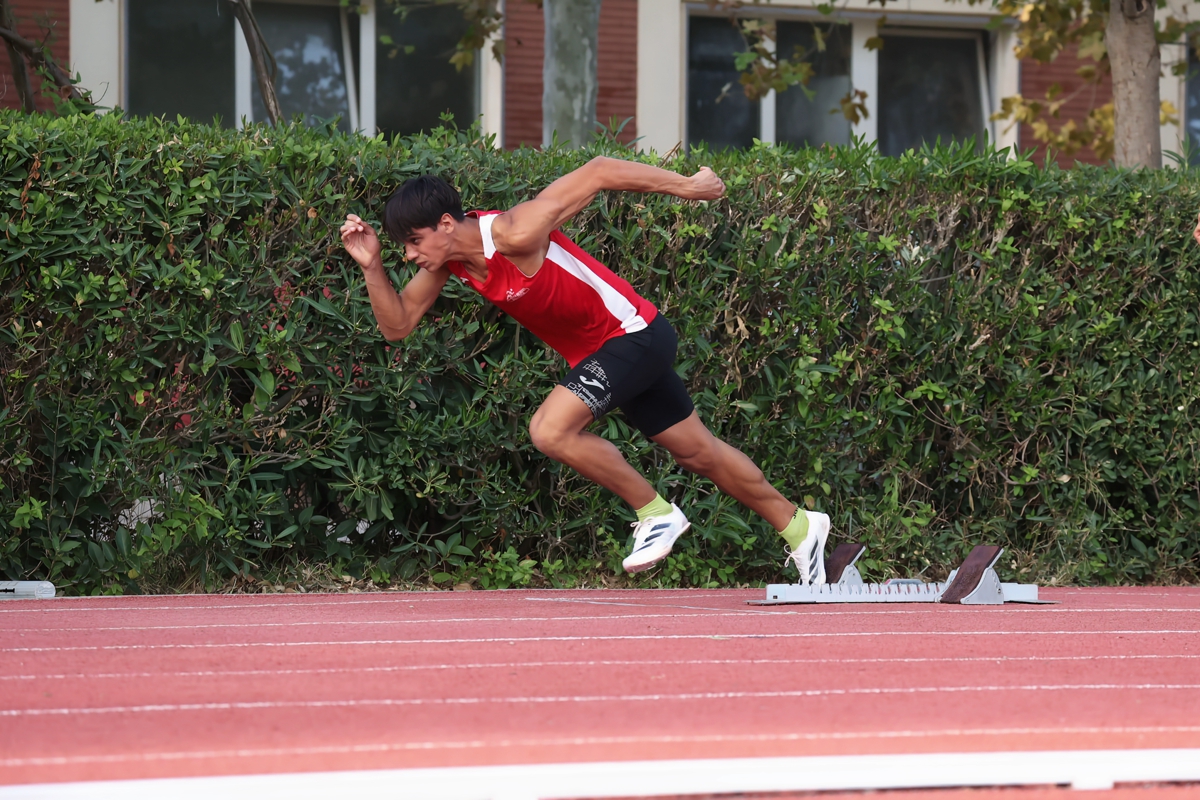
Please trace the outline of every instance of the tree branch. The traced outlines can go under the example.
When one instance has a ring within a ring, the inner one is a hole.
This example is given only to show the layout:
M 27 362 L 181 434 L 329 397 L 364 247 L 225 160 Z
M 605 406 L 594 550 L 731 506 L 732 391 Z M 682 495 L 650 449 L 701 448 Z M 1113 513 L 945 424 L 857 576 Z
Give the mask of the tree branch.
M 27 113 L 33 114 L 36 110 L 27 61 L 20 51 L 16 49 L 12 43 L 6 40 L 5 44 L 11 64 L 15 87 L 23 109 Z M 16 22 L 8 0 L 0 0 L 0 26 L 16 31 Z
M 268 47 L 251 8 L 245 0 L 228 0 L 240 25 L 247 43 L 258 84 L 270 124 L 277 125 L 284 118 L 274 89 L 273 80 L 276 70 L 276 62 Z
M 16 49 L 36 67 L 42 68 L 68 99 L 79 101 L 88 102 L 67 73 L 54 61 L 44 46 L 30 41 L 22 37 L 14 31 L 6 27 L 0 27 L 0 38 L 4 39 L 8 47 Z

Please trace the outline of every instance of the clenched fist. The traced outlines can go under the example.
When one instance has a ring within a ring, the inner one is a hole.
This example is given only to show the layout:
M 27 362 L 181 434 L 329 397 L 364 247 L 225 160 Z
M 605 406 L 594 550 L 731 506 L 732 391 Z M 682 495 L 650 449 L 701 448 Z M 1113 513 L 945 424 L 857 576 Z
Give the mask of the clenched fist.
M 722 180 L 708 167 L 703 167 L 689 179 L 692 185 L 688 199 L 701 200 L 711 200 L 719 198 L 724 195 L 725 186 Z

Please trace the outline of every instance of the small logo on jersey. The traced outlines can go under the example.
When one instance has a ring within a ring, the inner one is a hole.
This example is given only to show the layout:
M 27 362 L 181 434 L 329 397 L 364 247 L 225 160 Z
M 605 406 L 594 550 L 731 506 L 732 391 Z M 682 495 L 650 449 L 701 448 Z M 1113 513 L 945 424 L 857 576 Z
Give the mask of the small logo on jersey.
M 588 377 L 579 376 L 579 381 L 582 383 L 595 388 L 603 390 L 605 388 L 603 383 L 599 381 L 589 379 Z
M 529 289 L 527 287 L 515 292 L 511 289 L 507 289 L 506 299 L 505 297 L 506 302 L 512 302 L 522 297 L 528 293 Z

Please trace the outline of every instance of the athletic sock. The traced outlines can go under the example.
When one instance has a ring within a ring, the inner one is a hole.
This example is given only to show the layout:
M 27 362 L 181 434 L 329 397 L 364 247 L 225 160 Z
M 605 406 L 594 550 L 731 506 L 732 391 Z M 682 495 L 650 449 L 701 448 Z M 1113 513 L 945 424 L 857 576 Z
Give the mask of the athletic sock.
M 807 515 L 802 508 L 797 508 L 795 515 L 789 523 L 783 530 L 779 532 L 788 544 L 791 550 L 795 551 L 803 541 L 807 535 L 809 526 Z
M 657 492 L 655 498 L 650 503 L 643 507 L 635 510 L 639 522 L 651 517 L 656 517 L 669 515 L 672 511 L 672 505 L 659 495 Z

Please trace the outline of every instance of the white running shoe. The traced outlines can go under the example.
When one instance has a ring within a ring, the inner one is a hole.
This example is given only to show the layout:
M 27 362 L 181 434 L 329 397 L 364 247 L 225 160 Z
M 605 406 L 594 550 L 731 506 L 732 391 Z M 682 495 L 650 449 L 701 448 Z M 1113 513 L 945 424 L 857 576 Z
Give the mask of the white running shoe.
M 784 566 L 793 561 L 798 569 L 801 586 L 826 584 L 826 575 L 824 559 L 824 550 L 830 530 L 830 518 L 823 513 L 804 510 L 808 520 L 808 531 L 806 537 L 797 549 L 788 553 Z
M 668 515 L 653 517 L 630 524 L 635 530 L 632 552 L 623 561 L 623 567 L 627 572 L 632 573 L 643 571 L 669 555 L 676 540 L 690 528 L 690 524 L 678 507 L 672 504 L 672 511 Z

